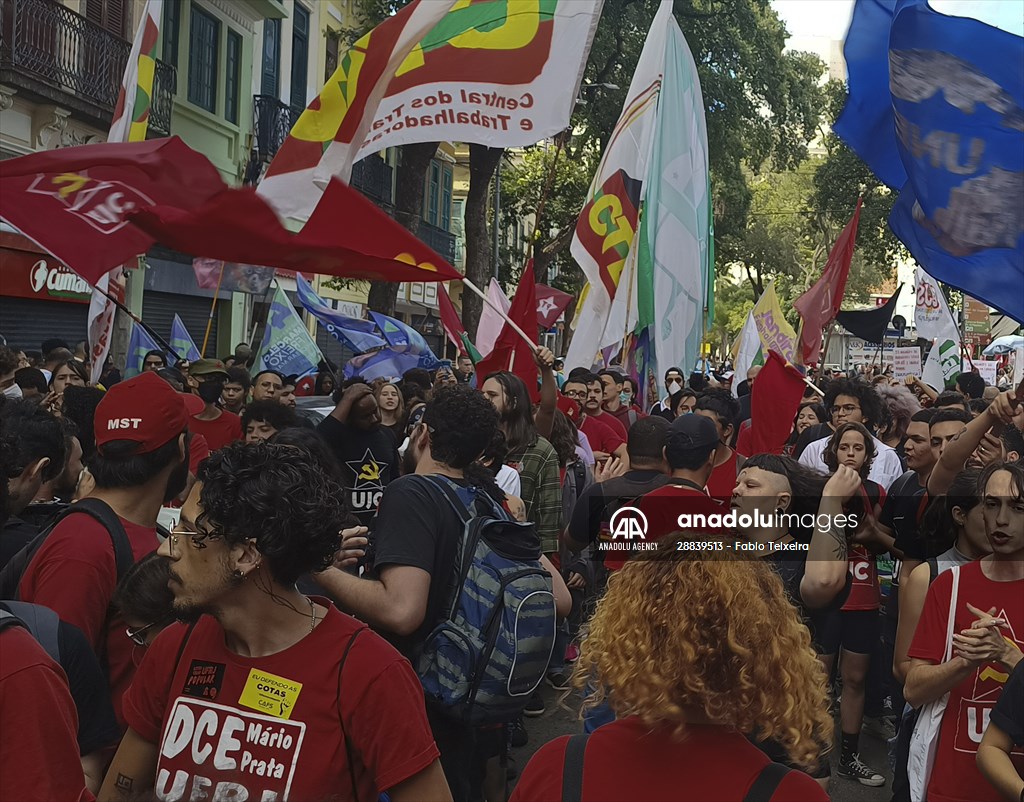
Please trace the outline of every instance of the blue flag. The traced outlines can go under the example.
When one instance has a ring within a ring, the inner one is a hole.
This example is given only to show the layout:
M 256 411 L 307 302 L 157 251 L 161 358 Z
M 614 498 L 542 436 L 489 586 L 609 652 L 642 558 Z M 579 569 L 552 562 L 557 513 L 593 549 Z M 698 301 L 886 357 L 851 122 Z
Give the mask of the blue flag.
M 157 351 L 164 355 L 164 350 L 157 344 L 151 336 L 140 324 L 134 322 L 127 350 L 124 375 L 126 379 L 139 375 L 142 371 L 146 353 L 150 351 Z
M 202 358 L 199 351 L 179 316 L 175 313 L 172 324 L 169 343 L 176 354 L 171 355 L 172 364 L 176 362 L 176 356 L 182 356 L 185 360 L 192 362 Z
M 264 370 L 274 370 L 286 376 L 294 374 L 301 378 L 316 372 L 321 354 L 284 291 L 278 286 L 273 297 L 259 353 L 253 368 L 254 373 Z
M 890 227 L 930 275 L 1002 311 L 1014 320 L 1024 320 L 1024 77 L 1019 67 L 1024 61 L 1024 39 L 973 19 L 951 17 L 935 12 L 922 0 L 858 0 L 846 45 L 851 97 L 834 129 L 885 182 L 901 191 L 889 220 Z
M 374 322 L 347 317 L 331 307 L 316 293 L 301 274 L 296 274 L 297 295 L 302 306 L 324 326 L 325 330 L 343 345 L 359 354 L 386 346 L 388 343 L 376 333 Z
M 394 348 L 396 352 L 420 355 L 420 366 L 429 370 L 437 367 L 440 363 L 421 334 L 397 319 L 372 311 L 368 314 L 376 323 L 388 344 Z
M 414 368 L 421 367 L 421 355 L 397 351 L 391 346 L 375 352 L 358 356 L 348 361 L 344 368 L 344 375 L 346 379 L 359 376 L 368 381 L 380 378 L 392 379 L 401 377 L 406 371 Z

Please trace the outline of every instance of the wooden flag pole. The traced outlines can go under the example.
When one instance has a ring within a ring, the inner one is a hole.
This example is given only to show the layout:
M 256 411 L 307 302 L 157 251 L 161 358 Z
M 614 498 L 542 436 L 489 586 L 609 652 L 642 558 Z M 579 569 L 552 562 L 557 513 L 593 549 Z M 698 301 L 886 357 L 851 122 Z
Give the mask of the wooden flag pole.
M 483 291 L 467 278 L 463 277 L 463 284 L 476 294 L 502 318 L 535 352 L 539 346 L 526 333 L 523 329 L 514 322 L 506 312 L 492 302 Z
M 212 322 L 216 309 L 216 305 L 225 271 L 226 263 L 221 260 L 221 267 L 218 280 L 212 300 L 201 351 L 201 358 L 205 358 L 205 353 L 208 343 L 212 327 Z

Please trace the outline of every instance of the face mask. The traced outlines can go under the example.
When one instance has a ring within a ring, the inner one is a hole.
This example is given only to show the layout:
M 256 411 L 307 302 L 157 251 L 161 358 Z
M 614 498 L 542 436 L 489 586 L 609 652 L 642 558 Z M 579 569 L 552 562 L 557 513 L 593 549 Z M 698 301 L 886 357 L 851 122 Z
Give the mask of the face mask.
M 206 381 L 199 384 L 197 391 L 198 395 L 205 403 L 210 404 L 216 403 L 220 397 L 225 383 L 218 381 Z
M 671 395 L 677 392 L 682 389 L 682 385 L 677 381 L 673 380 L 667 385 L 668 393 Z
M 17 384 L 12 384 L 11 386 L 3 390 L 3 395 L 7 398 L 14 400 L 17 400 L 23 398 L 23 393 L 21 387 Z
M 619 400 L 620 398 L 620 403 L 626 405 L 630 404 L 632 399 L 630 393 L 624 391 L 620 393 Z

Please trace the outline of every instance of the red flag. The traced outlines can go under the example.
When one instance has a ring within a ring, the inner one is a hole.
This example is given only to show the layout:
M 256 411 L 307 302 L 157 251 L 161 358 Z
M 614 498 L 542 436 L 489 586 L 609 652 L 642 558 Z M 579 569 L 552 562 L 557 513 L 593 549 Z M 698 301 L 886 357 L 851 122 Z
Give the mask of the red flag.
M 551 287 L 543 284 L 536 284 L 537 304 L 537 321 L 540 326 L 546 329 L 551 328 L 568 305 L 572 301 L 573 296 Z
M 830 253 L 822 277 L 793 303 L 803 320 L 799 344 L 804 364 L 815 364 L 819 361 L 823 327 L 838 314 L 847 281 L 854 248 L 862 202 L 858 197 L 855 212 L 836 241 Z
M 130 212 L 157 204 L 192 207 L 227 188 L 219 173 L 205 157 L 189 148 L 177 137 L 132 143 L 106 143 L 43 151 L 0 162 L 0 216 L 93 284 L 114 267 L 131 262 L 153 244 L 153 237 L 129 223 Z
M 462 337 L 466 332 L 444 284 L 438 284 L 438 300 L 439 312 L 443 327 L 449 340 L 456 346 L 460 354 L 466 354 L 465 348 Z
M 162 243 L 177 250 L 229 262 L 285 268 L 301 272 L 389 282 L 462 280 L 462 276 L 412 233 L 349 186 L 333 179 L 310 220 L 299 234 L 293 235 L 284 228 L 274 211 L 253 188 L 227 189 L 200 205 L 183 207 L 155 206 L 132 214 L 132 222 Z
M 491 353 L 476 365 L 476 374 L 482 380 L 490 372 L 509 371 L 523 379 L 533 403 L 539 402 L 538 371 L 533 355 L 534 351 L 506 321 Z M 509 311 L 508 315 L 523 331 L 536 337 L 537 329 L 537 298 L 532 259 L 523 272 Z
M 805 385 L 801 373 L 776 352 L 769 351 L 767 360 L 759 373 L 751 389 L 751 436 L 752 452 L 780 454 L 784 445 L 792 430 L 793 421 L 803 394 Z

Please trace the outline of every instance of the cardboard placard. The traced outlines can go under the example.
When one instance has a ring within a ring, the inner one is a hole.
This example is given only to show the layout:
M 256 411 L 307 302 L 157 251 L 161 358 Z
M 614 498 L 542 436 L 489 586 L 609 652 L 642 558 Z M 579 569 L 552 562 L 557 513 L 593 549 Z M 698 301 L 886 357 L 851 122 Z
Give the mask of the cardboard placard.
M 916 346 L 911 346 L 907 347 L 895 347 L 893 354 L 893 374 L 895 378 L 902 379 L 908 376 L 921 377 L 922 373 L 921 354 L 921 349 Z

